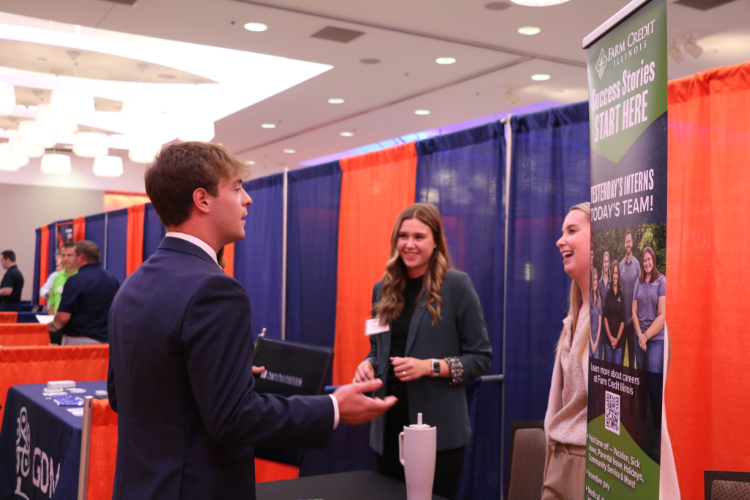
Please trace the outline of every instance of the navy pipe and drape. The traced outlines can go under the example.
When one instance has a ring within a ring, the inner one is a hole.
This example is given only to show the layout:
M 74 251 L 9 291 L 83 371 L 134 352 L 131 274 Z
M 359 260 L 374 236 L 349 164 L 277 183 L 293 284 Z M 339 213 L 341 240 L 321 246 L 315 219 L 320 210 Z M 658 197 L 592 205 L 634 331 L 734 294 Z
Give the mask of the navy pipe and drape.
M 145 261 L 157 250 L 160 243 L 166 233 L 166 229 L 161 222 L 159 217 L 151 203 L 145 203 L 144 224 L 143 251 L 143 261 Z
M 32 304 L 39 305 L 39 292 L 40 286 L 39 282 L 41 247 L 41 228 L 37 228 L 35 231 L 35 248 L 34 271 L 32 287 Z
M 254 202 L 248 208 L 245 230 L 245 238 L 235 243 L 234 277 L 246 288 L 250 299 L 252 315 L 251 322 L 254 338 L 265 328 L 269 337 L 281 338 L 281 308 L 283 209 L 283 174 L 277 174 L 246 182 L 242 185 Z
M 127 252 L 127 238 L 128 208 L 118 209 L 107 213 L 107 225 L 106 266 L 107 270 L 111 272 L 121 284 L 126 278 Z
M 98 214 L 85 217 L 85 239 L 94 242 L 99 247 L 102 257 L 102 261 L 104 261 L 105 255 L 106 216 L 105 212 Z
M 416 201 L 433 203 L 439 208 L 445 229 L 447 242 L 454 267 L 469 274 L 482 304 L 494 355 L 491 374 L 502 373 L 502 340 L 505 209 L 503 198 L 505 187 L 505 140 L 503 126 L 497 122 L 417 142 L 417 166 Z M 467 396 L 471 402 L 472 442 L 467 448 L 466 460 L 458 498 L 467 499 L 495 499 L 500 497 L 501 431 L 498 417 L 502 411 L 501 385 L 497 383 L 482 383 L 476 382 L 467 384 Z
M 335 162 L 288 172 L 289 207 L 288 212 L 286 339 L 333 348 L 334 342 L 336 311 L 338 232 L 341 180 L 341 170 L 339 162 Z
M 566 314 L 570 280 L 563 271 L 561 255 L 555 245 L 560 236 L 562 223 L 570 207 L 590 199 L 590 163 L 588 103 L 582 102 L 536 113 L 511 117 L 512 153 L 510 182 L 509 219 L 505 355 L 504 471 L 507 466 L 510 422 L 522 420 L 540 420 L 545 417 L 556 346 Z

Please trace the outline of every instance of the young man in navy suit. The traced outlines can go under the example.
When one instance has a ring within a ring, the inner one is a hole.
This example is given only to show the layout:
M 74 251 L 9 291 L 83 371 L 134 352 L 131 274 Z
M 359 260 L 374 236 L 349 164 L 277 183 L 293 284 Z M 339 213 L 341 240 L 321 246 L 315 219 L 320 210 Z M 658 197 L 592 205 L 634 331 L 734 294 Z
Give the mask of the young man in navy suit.
M 206 143 L 187 142 L 165 146 L 145 174 L 146 191 L 168 232 L 155 253 L 123 283 L 111 307 L 109 318 L 110 359 L 108 385 L 110 404 L 118 414 L 118 447 L 113 499 L 255 499 L 253 445 L 301 446 L 322 447 L 339 423 L 358 425 L 381 415 L 396 402 L 391 396 L 383 400 L 364 396 L 381 386 L 381 380 L 341 387 L 333 395 L 286 398 L 254 392 L 254 375 L 263 371 L 252 366 L 253 339 L 250 324 L 250 303 L 244 287 L 221 270 L 215 256 L 223 246 L 243 238 L 246 212 L 252 201 L 241 185 L 248 167 L 220 146 Z

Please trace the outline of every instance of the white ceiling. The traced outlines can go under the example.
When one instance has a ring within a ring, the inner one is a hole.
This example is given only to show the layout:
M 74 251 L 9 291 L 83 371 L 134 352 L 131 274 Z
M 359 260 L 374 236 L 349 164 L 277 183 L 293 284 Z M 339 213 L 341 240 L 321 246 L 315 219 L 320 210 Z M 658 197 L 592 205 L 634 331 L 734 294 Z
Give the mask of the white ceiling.
M 332 65 L 334 69 L 216 122 L 216 139 L 243 160 L 254 161 L 253 178 L 298 167 L 301 162 L 420 131 L 432 129 L 544 101 L 570 103 L 587 99 L 587 80 L 582 39 L 627 3 L 627 0 L 575 0 L 553 7 L 533 8 L 514 5 L 500 11 L 484 8 L 490 0 L 287 0 L 139 0 L 133 7 L 102 0 L 0 0 L 0 11 L 107 30 L 274 55 Z M 669 79 L 679 78 L 714 67 L 745 62 L 750 58 L 750 0 L 736 0 L 706 12 L 668 2 L 668 36 L 681 44 L 694 34 L 705 52 L 697 60 L 688 55 L 680 65 L 669 60 Z M 109 189 L 138 190 L 144 167 L 127 162 L 125 168 L 133 171 L 123 178 L 95 181 Z M 346 44 L 309 37 L 328 25 L 366 33 Z M 38 180 L 9 179 L 14 174 L 1 172 L 0 182 L 48 184 L 57 180 Z M 269 26 L 267 32 L 253 33 L 242 28 L 248 22 L 260 22 Z M 528 37 L 517 33 L 519 26 L 539 26 L 542 32 Z M 550 81 L 536 83 L 529 78 L 533 73 L 550 73 Z M 457 63 L 447 66 L 434 63 L 441 55 L 457 58 Z M 504 96 L 509 87 L 520 97 L 517 104 L 510 103 Z M 361 64 L 363 58 L 380 58 L 380 64 Z M 430 109 L 429 116 L 415 116 L 415 109 Z M 344 98 L 345 104 L 328 104 L 328 98 Z M 261 129 L 261 123 L 277 123 L 276 129 Z M 340 137 L 342 131 L 354 131 L 354 137 Z M 9 55 L 0 50 L 0 66 Z M 282 152 L 293 148 L 293 155 Z

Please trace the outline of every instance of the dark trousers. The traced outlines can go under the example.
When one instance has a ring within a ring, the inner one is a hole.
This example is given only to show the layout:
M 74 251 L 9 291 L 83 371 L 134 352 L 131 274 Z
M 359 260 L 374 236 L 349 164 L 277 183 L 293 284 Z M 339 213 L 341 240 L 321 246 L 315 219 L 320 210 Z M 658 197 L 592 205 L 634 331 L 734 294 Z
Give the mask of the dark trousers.
M 623 336 L 627 343 L 628 356 L 629 368 L 635 368 L 635 359 L 636 349 L 640 349 L 636 336 L 634 325 L 633 325 L 632 320 L 630 324 L 626 323 L 624 327 Z M 638 366 L 638 369 L 644 369 L 646 368 Z

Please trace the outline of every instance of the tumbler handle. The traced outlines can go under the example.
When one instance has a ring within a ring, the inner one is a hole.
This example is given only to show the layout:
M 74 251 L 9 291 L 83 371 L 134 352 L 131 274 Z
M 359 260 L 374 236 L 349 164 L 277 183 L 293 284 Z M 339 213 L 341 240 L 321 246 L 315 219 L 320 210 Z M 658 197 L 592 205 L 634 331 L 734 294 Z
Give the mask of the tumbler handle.
M 401 464 L 405 466 L 404 453 L 404 432 L 399 433 L 399 459 Z

